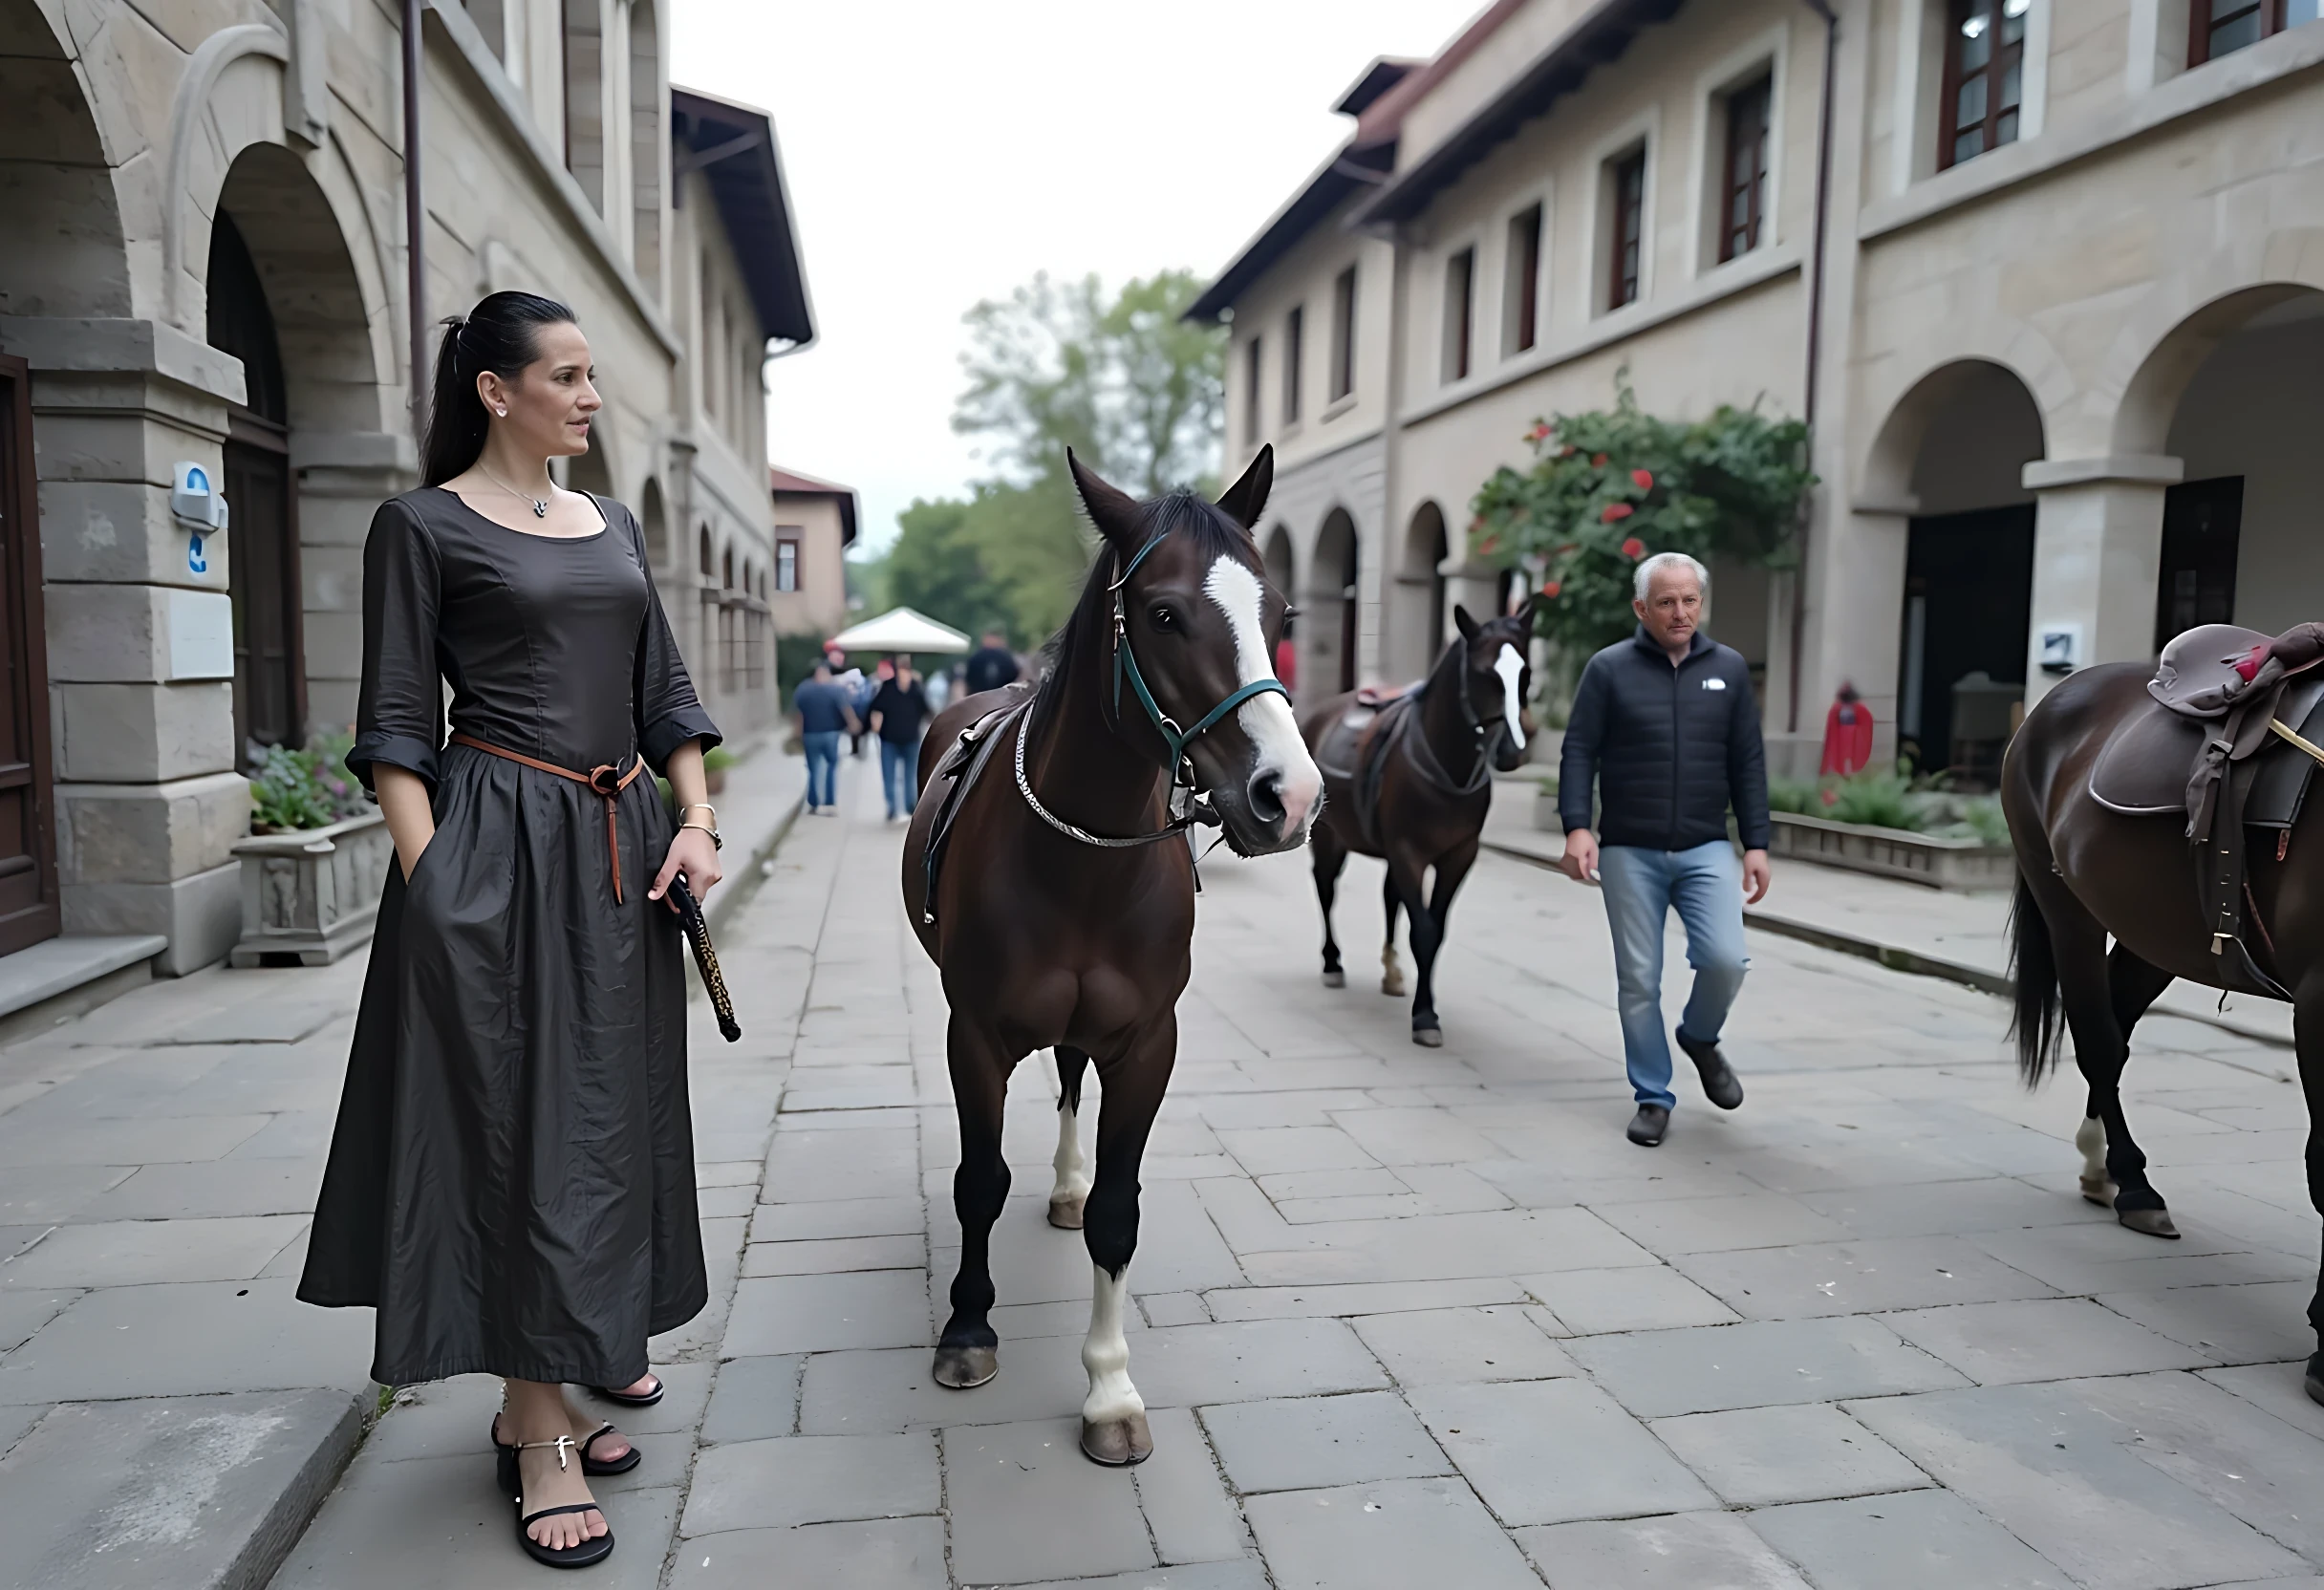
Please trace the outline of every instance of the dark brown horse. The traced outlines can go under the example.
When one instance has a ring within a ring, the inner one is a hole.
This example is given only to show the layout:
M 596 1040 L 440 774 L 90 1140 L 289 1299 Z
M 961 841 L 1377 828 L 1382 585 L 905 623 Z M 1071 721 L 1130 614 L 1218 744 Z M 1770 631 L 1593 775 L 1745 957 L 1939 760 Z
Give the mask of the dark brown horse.
M 2086 1118 L 2076 1141 L 2083 1153 L 2082 1192 L 2092 1202 L 2113 1205 L 2122 1225 L 2159 1237 L 2178 1236 L 2124 1117 L 2120 1089 L 2131 1028 L 2174 979 L 2253 992 L 2252 977 L 2232 954 L 2214 955 L 2213 924 L 2199 902 L 2184 814 L 2132 815 L 2099 802 L 2092 775 L 2111 734 L 2149 708 L 2150 664 L 2109 664 L 2079 671 L 2055 687 L 2025 720 L 2005 759 L 2002 795 L 2019 870 L 2011 926 L 2017 1058 L 2028 1085 L 2037 1084 L 2057 1056 L 2060 1012 L 2088 1088 Z M 2310 798 L 2281 841 L 2249 846 L 2247 935 L 2254 968 L 2292 995 L 2300 1074 L 2312 1125 L 2306 1155 L 2310 1197 L 2324 1206 L 2324 803 Z M 2324 1351 L 2309 1363 L 2305 1383 L 2309 1396 L 2324 1403 Z M 2154 774 L 2163 791 L 2189 771 L 2184 761 Z M 2324 1290 L 2308 1312 L 2324 1340 Z
M 1054 1048 L 1062 1093 L 1051 1223 L 1081 1229 L 1095 1270 L 1081 1446 L 1098 1463 L 1138 1463 L 1152 1448 L 1143 1405 L 1129 1376 L 1123 1323 L 1137 1230 L 1140 1159 L 1175 1060 L 1175 1004 L 1189 978 L 1196 885 L 1185 819 L 1204 803 L 1234 849 L 1248 855 L 1290 849 L 1303 842 L 1321 785 L 1270 662 L 1286 612 L 1250 536 L 1271 484 L 1270 450 L 1215 505 L 1183 491 L 1141 505 L 1072 462 L 1083 503 L 1103 539 L 1095 564 L 1041 684 L 964 698 L 933 725 L 925 782 L 904 849 L 903 892 L 911 921 L 940 973 L 950 1009 L 947 1050 L 962 1146 L 954 1192 L 963 1246 L 933 1371 L 948 1388 L 979 1386 L 998 1371 L 988 1239 L 1012 1180 L 1001 1148 L 1005 1087 L 1016 1063 L 1036 1049 Z M 1094 1185 L 1083 1173 L 1076 1120 L 1085 1067 L 1094 1063 L 1102 1085 Z
M 1408 913 L 1416 978 L 1411 1017 L 1413 1042 L 1436 1047 L 1444 1041 L 1433 1000 L 1433 972 L 1452 899 L 1474 860 L 1491 799 L 1492 771 L 1513 769 L 1522 762 L 1535 599 L 1529 598 L 1517 613 L 1479 624 L 1462 608 L 1454 608 L 1459 637 L 1447 646 L 1426 681 L 1375 712 L 1352 694 L 1332 697 L 1307 715 L 1302 731 L 1325 779 L 1326 804 L 1311 838 L 1314 878 L 1324 925 L 1323 979 L 1329 987 L 1345 983 L 1330 920 L 1339 874 L 1351 851 L 1387 860 L 1382 993 L 1397 997 L 1405 991 L 1394 944 L 1399 904 Z

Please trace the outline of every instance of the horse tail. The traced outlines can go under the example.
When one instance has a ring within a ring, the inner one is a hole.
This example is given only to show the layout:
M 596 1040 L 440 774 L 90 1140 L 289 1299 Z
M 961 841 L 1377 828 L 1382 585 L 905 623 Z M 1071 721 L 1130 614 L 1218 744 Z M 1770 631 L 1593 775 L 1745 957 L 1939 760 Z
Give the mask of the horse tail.
M 2049 926 L 2028 881 L 2021 871 L 2017 877 L 2010 918 L 2010 964 L 2014 1007 L 2009 1034 L 2014 1042 L 2020 1077 L 2029 1089 L 2038 1086 L 2058 1057 L 2062 1038 L 2061 1002 L 2055 952 Z

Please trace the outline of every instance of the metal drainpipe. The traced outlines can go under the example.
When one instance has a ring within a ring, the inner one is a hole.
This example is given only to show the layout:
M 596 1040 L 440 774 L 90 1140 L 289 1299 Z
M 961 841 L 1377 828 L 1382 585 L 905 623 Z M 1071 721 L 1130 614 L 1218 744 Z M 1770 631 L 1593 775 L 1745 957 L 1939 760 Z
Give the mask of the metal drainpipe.
M 1818 162 L 1806 334 L 1806 364 L 1803 413 L 1812 449 L 1817 421 L 1828 228 L 1833 130 L 1833 112 L 1840 31 L 1839 18 L 1828 0 L 1802 0 L 1826 22 L 1826 39 L 1819 112 Z M 1808 581 L 1812 538 L 1803 525 L 1794 584 L 1786 733 L 1797 735 L 1799 720 Z
M 428 404 L 427 314 L 425 302 L 424 217 L 420 173 L 421 133 L 420 108 L 421 18 L 427 0 L 402 0 L 402 54 L 403 169 L 407 237 L 407 290 L 409 312 L 409 388 L 411 422 L 416 447 L 423 448 Z

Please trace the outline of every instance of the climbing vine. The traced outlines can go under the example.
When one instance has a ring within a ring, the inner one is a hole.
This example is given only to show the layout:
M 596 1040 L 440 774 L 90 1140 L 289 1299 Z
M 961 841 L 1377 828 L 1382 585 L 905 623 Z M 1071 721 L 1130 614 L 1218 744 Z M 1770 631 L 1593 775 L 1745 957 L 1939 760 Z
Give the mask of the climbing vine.
M 1540 419 L 1524 435 L 1536 457 L 1525 470 L 1503 466 L 1474 497 L 1469 531 L 1474 551 L 1490 565 L 1526 568 L 1542 597 L 1536 630 L 1570 655 L 1582 655 L 1624 637 L 1636 624 L 1630 605 L 1635 564 L 1663 550 L 1786 569 L 1796 558 L 1795 539 L 1803 501 L 1817 479 L 1805 466 L 1807 432 L 1803 423 L 1725 404 L 1702 421 L 1675 422 L 1641 412 L 1625 372 L 1618 375 L 1614 408 Z

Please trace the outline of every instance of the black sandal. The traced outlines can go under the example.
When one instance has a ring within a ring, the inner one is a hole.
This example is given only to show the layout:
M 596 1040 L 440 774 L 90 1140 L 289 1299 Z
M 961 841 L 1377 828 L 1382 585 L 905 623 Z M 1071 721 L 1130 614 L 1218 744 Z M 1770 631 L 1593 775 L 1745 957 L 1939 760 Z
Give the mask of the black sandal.
M 648 1394 L 633 1395 L 624 1390 L 600 1386 L 592 1388 L 595 1395 L 618 1405 L 633 1407 L 650 1407 L 662 1401 L 667 1386 L 656 1375 L 654 1387 Z
M 606 1435 L 620 1433 L 614 1425 L 606 1423 L 575 1445 L 586 1477 L 603 1477 L 626 1473 L 636 1468 L 641 1460 L 641 1452 L 633 1441 L 630 1450 L 616 1458 L 600 1460 L 591 1456 L 591 1448 Z M 498 1438 L 496 1414 L 487 1435 L 496 1450 L 499 1484 L 503 1490 L 513 1497 L 521 1497 L 522 1486 L 518 1458 L 519 1445 L 501 1443 Z
M 603 1511 L 595 1501 L 546 1508 L 527 1515 L 522 1513 L 521 1495 L 516 1505 L 520 1511 L 516 1528 L 520 1545 L 535 1561 L 557 1569 L 577 1569 L 594 1565 L 611 1556 L 615 1538 L 609 1528 L 605 1536 L 585 1539 L 571 1547 L 552 1550 L 528 1535 L 529 1524 L 549 1517 Z M 568 1466 L 565 1449 L 574 1446 L 569 1434 L 549 1442 L 521 1443 L 515 1448 L 503 1450 L 513 1459 L 523 1449 L 550 1447 L 556 1449 L 560 1471 Z

